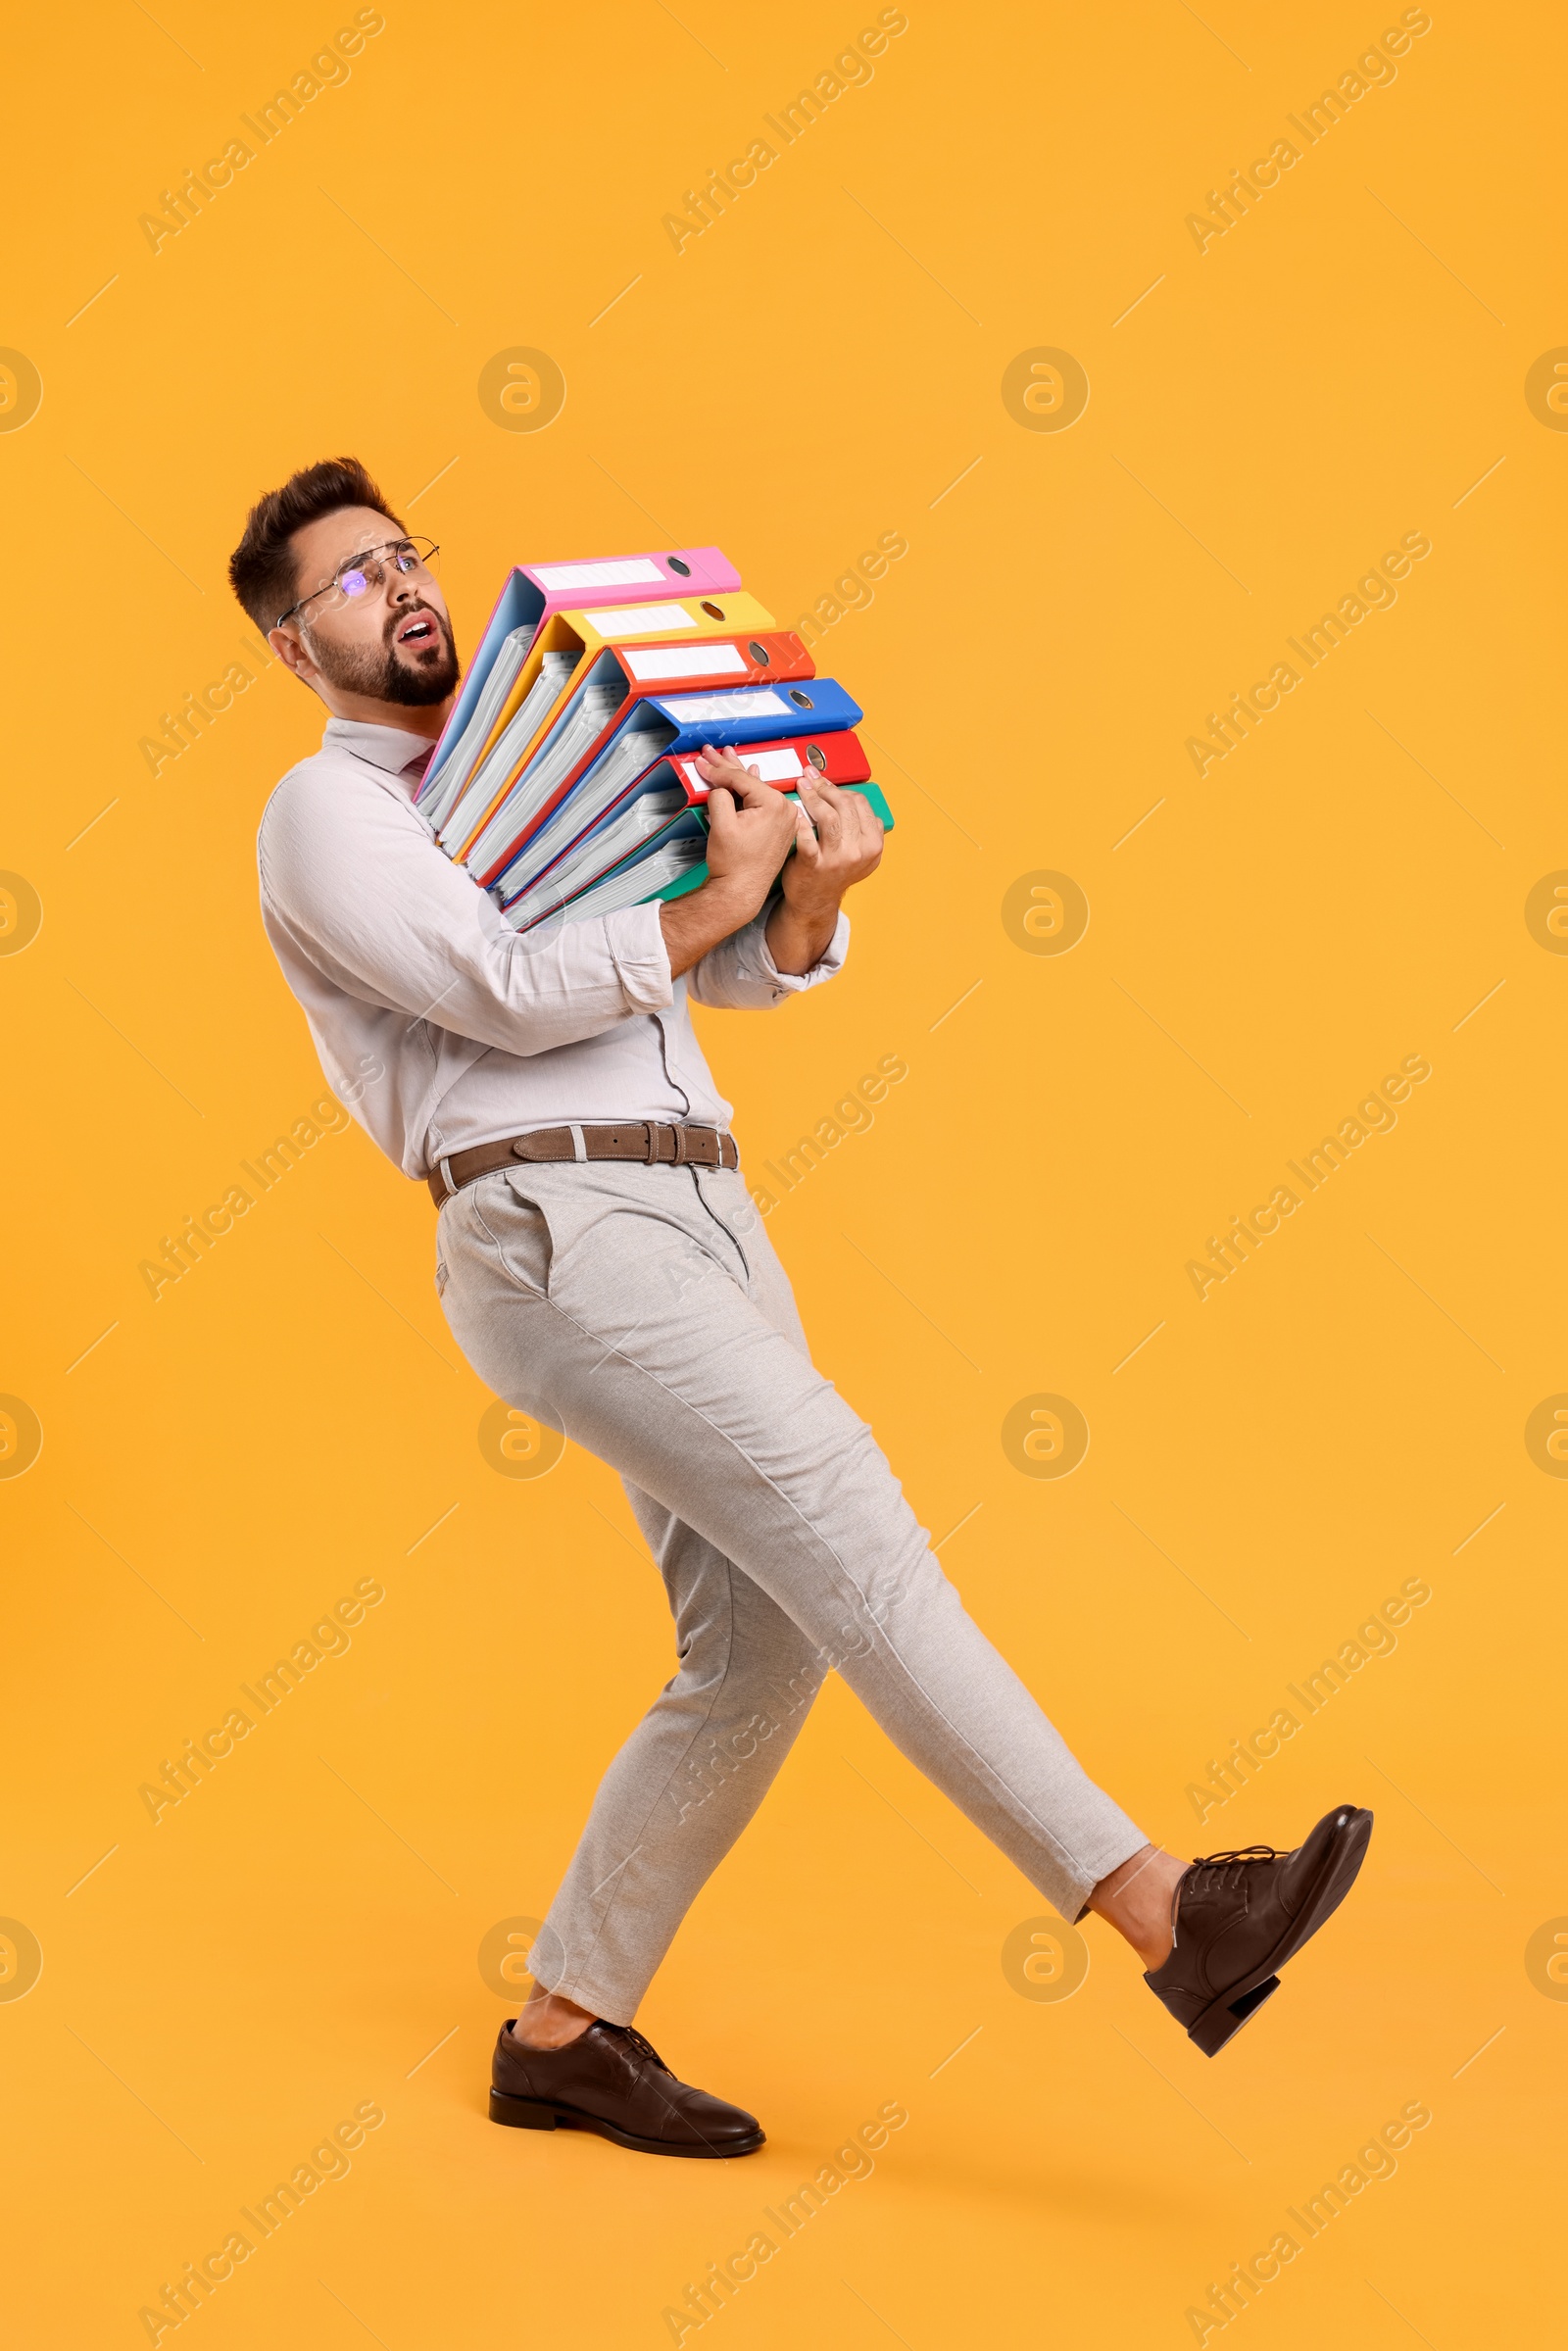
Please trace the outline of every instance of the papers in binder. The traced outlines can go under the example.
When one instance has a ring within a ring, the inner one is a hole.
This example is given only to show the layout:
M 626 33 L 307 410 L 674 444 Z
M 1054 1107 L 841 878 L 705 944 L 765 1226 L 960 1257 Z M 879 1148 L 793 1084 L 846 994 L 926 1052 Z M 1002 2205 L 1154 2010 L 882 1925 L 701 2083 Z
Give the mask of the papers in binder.
M 438 830 L 443 846 L 450 848 L 466 839 L 473 824 L 480 820 L 582 658 L 580 651 L 545 652 L 535 681 L 494 744 L 462 790 L 449 817 Z
M 668 786 L 641 792 L 613 821 L 595 827 L 555 857 L 536 890 L 527 893 L 529 912 L 553 903 L 560 906 L 654 842 L 687 807 L 683 792 Z
M 706 844 L 702 833 L 696 832 L 672 839 L 664 846 L 657 840 L 645 853 L 619 864 L 596 883 L 592 884 L 562 907 L 553 905 L 539 910 L 531 901 L 507 917 L 520 930 L 527 930 L 559 911 L 570 922 L 608 914 L 654 898 L 704 860 Z
M 502 707 L 520 673 L 537 632 L 531 624 L 515 628 L 503 640 L 466 725 L 427 770 L 419 795 L 419 805 L 435 830 L 439 831 L 500 715 Z
M 462 861 L 476 875 L 485 878 L 491 867 L 504 857 L 545 810 L 553 795 L 611 720 L 623 698 L 619 685 L 588 685 L 564 722 L 552 732 L 519 772 L 492 816 L 484 823 Z
M 491 872 L 477 862 L 477 855 L 469 860 L 469 870 L 493 885 L 503 907 L 528 888 L 531 882 L 545 872 L 554 858 L 617 807 L 634 785 L 659 761 L 674 736 L 674 729 L 653 717 L 622 728 L 603 755 L 542 823 L 527 838 L 520 850 L 513 848 L 502 870 Z

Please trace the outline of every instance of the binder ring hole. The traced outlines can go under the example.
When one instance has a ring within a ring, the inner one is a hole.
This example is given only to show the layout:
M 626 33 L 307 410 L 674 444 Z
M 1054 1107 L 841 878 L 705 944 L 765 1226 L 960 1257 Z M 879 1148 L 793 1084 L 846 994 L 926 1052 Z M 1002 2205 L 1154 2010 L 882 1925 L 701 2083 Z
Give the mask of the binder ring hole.
M 710 600 L 704 600 L 701 607 L 702 611 L 716 619 L 722 619 L 724 615 L 721 607 Z
M 809 710 L 814 707 L 811 702 L 809 696 L 797 687 L 791 687 L 790 692 L 790 698 L 799 709 Z
M 826 761 L 825 756 L 818 745 L 814 744 L 807 745 L 807 757 L 811 765 L 820 772 L 825 771 Z
M 767 649 L 757 641 L 751 641 L 748 646 L 748 651 L 753 660 L 760 666 L 770 666 L 770 656 Z
M 679 557 L 671 556 L 665 559 L 667 564 L 670 569 L 683 577 L 690 577 L 691 566 Z

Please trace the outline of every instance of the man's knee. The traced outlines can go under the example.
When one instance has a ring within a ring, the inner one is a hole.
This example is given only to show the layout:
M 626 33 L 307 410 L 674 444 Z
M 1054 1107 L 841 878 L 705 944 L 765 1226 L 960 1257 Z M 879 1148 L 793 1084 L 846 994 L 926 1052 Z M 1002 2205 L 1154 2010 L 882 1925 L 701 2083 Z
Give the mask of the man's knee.
M 727 1623 L 706 1625 L 680 1634 L 677 1646 L 678 1671 L 669 1688 L 671 1691 L 687 1697 L 718 1690 L 730 1670 L 734 1647 L 732 1633 Z
M 711 1734 L 700 1740 L 686 1759 L 682 1775 L 671 1791 L 678 1822 L 682 1823 L 757 1758 L 767 1741 L 775 1738 L 784 1726 L 768 1709 L 758 1709 L 744 1721 L 723 1733 Z

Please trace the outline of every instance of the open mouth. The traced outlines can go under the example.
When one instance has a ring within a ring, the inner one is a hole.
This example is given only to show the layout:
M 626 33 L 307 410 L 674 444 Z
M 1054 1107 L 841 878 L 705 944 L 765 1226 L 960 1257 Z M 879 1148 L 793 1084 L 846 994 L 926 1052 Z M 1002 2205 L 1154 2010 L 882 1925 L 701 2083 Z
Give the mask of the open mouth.
M 432 620 L 424 613 L 415 613 L 398 627 L 393 640 L 399 646 L 417 648 L 433 641 L 438 641 L 436 628 Z

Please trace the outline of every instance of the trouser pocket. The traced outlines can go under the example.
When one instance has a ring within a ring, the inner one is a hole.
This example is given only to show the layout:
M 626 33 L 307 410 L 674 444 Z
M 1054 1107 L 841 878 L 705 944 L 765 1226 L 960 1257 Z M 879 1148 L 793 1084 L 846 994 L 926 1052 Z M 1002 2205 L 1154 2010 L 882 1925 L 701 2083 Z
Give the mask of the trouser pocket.
M 509 1170 L 480 1180 L 474 1189 L 473 1213 L 493 1241 L 507 1274 L 518 1286 L 548 1298 L 556 1250 L 551 1225 L 545 1208 Z

